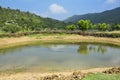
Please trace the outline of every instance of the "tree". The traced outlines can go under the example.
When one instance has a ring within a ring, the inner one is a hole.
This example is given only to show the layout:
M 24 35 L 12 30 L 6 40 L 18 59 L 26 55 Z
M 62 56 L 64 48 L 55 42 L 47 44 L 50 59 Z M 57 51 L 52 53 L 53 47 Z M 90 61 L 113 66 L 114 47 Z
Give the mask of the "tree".
M 65 28 L 68 30 L 75 30 L 76 28 L 77 27 L 73 24 L 71 25 L 69 25 Z
M 120 24 L 117 24 L 115 28 L 117 29 L 115 30 L 120 30 Z
M 92 22 L 89 26 L 89 30 L 95 30 L 96 28 L 96 24 L 92 24 Z
M 78 20 L 78 25 L 79 29 L 81 29 L 83 31 L 88 30 L 90 23 L 90 21 L 88 20 L 80 20 L 79 22 Z
M 100 24 L 102 23 L 98 23 L 97 27 L 98 29 L 98 30 L 102 31 L 106 31 L 108 29 L 108 25 L 105 23 Z

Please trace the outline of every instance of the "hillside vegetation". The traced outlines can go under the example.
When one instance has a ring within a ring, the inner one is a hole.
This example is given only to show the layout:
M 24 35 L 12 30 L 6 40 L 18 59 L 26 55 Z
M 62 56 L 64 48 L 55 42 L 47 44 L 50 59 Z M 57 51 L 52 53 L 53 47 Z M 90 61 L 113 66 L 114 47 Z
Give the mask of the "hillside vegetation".
M 99 16 L 98 15 L 96 17 L 93 17 L 93 16 L 89 14 L 89 18 L 90 17 L 92 18 L 87 19 L 87 17 L 83 19 L 79 18 L 79 16 L 75 18 L 76 17 L 71 17 L 71 19 L 69 18 L 71 20 L 76 21 L 74 20 L 79 19 L 78 22 L 67 23 L 67 24 L 64 22 L 57 20 L 49 18 L 44 18 L 37 15 L 33 13 L 20 11 L 19 9 L 11 9 L 8 7 L 9 8 L 4 8 L 0 7 L 0 34 L 7 33 L 25 32 L 33 32 L 40 33 L 37 31 L 42 31 L 59 30 L 68 30 L 73 31 L 71 30 L 88 31 L 107 31 L 120 30 L 120 15 L 118 15 L 120 12 L 120 8 L 117 8 L 113 10 L 102 12 L 104 13 L 99 14 Z M 101 19 L 95 18 L 97 17 L 101 18 L 102 15 L 101 14 L 107 15 L 103 18 L 106 18 L 103 20 Z M 98 20 L 102 22 L 100 23 L 96 23 L 93 21 L 98 21 Z M 108 23 L 110 19 L 112 21 L 115 21 L 113 22 Z M 106 17 L 106 16 L 110 16 L 110 18 Z M 116 20 L 113 19 L 117 18 L 116 19 Z M 105 22 L 103 21 L 106 20 Z M 108 22 L 106 22 L 107 20 Z M 3 34 L 2 36 L 4 36 Z M 25 34 L 26 36 L 26 33 Z
M 24 31 L 22 32 L 27 31 L 36 31 L 48 29 L 64 29 L 65 25 L 65 24 L 64 22 L 49 18 L 43 18 L 39 16 L 36 15 L 36 14 L 28 12 L 23 12 L 18 9 L 14 10 L 15 9 L 5 8 L 0 7 L 0 33 L 1 31 L 15 33 L 13 32 Z
M 103 23 L 114 24 L 112 23 L 116 24 L 120 23 L 120 7 L 110 10 L 105 11 L 100 13 L 92 13 L 81 15 L 75 15 L 66 19 L 65 21 L 64 19 L 64 22 L 69 23 L 75 23 L 82 19 L 86 20 L 86 19 L 91 21 L 93 23 Z

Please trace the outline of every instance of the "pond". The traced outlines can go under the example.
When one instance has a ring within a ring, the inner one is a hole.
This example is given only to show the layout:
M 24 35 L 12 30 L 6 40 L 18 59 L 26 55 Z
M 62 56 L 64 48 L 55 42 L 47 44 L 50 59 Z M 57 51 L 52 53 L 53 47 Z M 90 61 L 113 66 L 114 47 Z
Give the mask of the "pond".
M 108 45 L 100 44 L 91 44 L 83 43 L 81 44 L 57 44 L 33 45 L 19 47 L 7 49 L 0 50 L 0 70 L 4 70 L 15 69 L 23 68 L 29 71 L 42 71 L 40 72 L 49 71 L 65 71 L 81 69 L 93 68 L 102 67 L 120 66 L 120 47 Z

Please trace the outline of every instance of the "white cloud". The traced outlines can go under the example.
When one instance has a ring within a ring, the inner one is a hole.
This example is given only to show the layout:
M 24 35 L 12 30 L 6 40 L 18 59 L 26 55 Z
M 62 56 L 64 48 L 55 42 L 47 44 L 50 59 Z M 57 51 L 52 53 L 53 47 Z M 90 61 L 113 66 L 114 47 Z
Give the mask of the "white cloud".
M 106 0 L 107 3 L 115 3 L 117 1 L 115 0 Z
M 54 14 L 62 14 L 67 13 L 67 9 L 66 11 L 65 8 L 63 6 L 53 3 L 55 4 L 51 4 L 49 8 L 50 12 Z

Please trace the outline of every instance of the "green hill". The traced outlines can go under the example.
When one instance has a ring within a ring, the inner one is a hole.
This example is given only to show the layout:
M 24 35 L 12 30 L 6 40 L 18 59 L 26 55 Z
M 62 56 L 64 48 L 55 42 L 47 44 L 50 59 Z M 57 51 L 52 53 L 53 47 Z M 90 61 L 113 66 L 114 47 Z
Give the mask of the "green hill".
M 19 9 L 14 10 L 16 9 L 4 8 L 0 7 L 0 31 L 10 32 L 8 31 L 13 30 L 12 32 L 14 32 L 14 30 L 21 31 L 21 30 L 24 31 L 36 31 L 38 30 L 49 29 L 47 28 L 52 29 L 64 29 L 65 27 L 65 23 L 61 21 L 49 18 L 44 18 L 37 15 L 33 13 L 20 11 Z
M 66 23 L 75 23 L 81 19 L 88 19 L 93 23 L 103 23 L 103 22 L 111 24 L 112 23 L 117 24 L 115 23 L 120 23 L 120 7 L 110 10 L 105 11 L 100 13 L 91 13 L 83 15 L 75 15 L 66 19 L 66 20 L 63 21 Z

